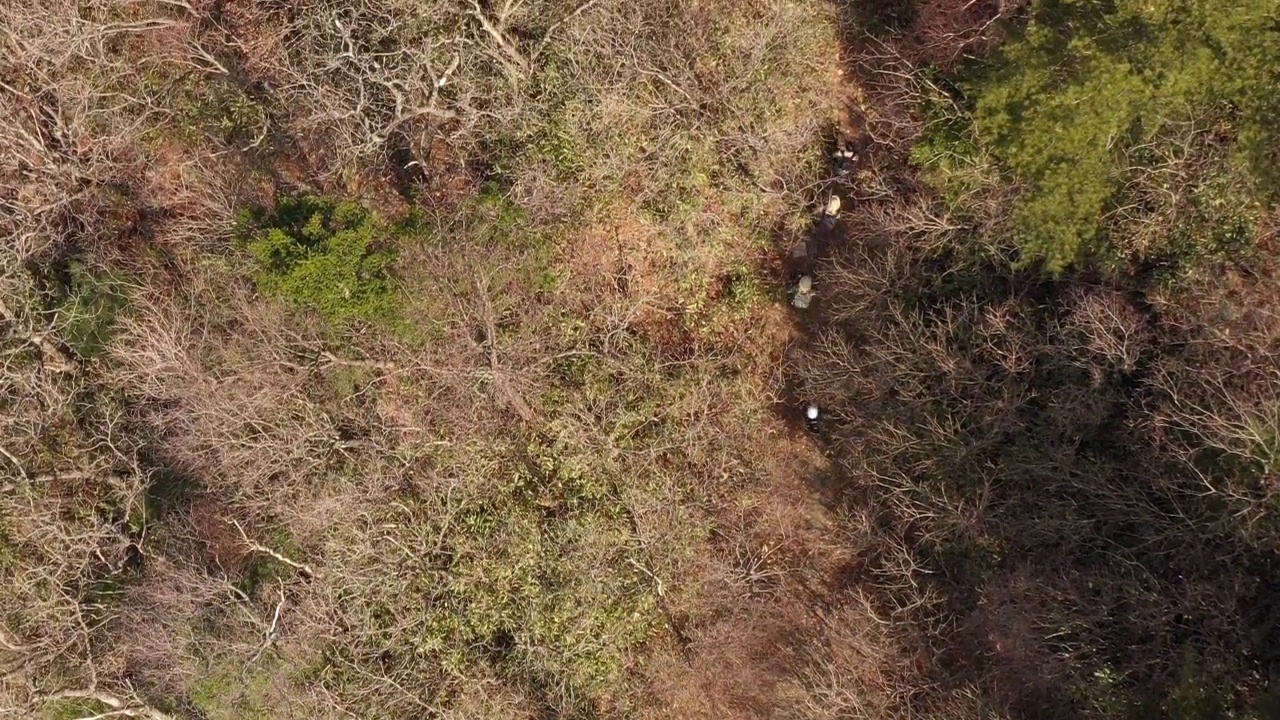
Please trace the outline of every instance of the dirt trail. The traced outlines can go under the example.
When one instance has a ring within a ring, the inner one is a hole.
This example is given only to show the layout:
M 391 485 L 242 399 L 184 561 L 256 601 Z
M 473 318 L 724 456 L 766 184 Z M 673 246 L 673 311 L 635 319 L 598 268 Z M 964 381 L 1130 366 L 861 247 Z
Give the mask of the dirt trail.
M 867 688 L 869 697 L 852 701 L 871 708 L 889 683 L 884 673 L 891 644 L 880 635 L 882 620 L 855 585 L 864 564 L 858 553 L 860 537 L 850 537 L 850 528 L 871 526 L 842 516 L 842 470 L 825 449 L 823 438 L 806 428 L 804 413 L 806 400 L 786 359 L 823 325 L 821 264 L 832 247 L 846 240 L 839 215 L 849 213 L 848 188 L 866 140 L 858 135 L 852 113 L 845 110 L 833 125 L 833 138 L 827 148 L 829 177 L 818 183 L 810 230 L 800 239 L 780 237 L 762 267 L 777 289 L 779 311 L 764 334 L 775 339 L 756 351 L 770 355 L 761 371 L 770 372 L 775 398 L 773 426 L 758 441 L 755 457 L 766 465 L 765 482 L 727 497 L 717 511 L 719 524 L 736 526 L 741 536 L 727 541 L 720 555 L 742 567 L 747 579 L 745 596 L 724 601 L 710 622 L 687 623 L 658 651 L 650 669 L 653 688 L 660 697 L 658 717 L 701 718 L 773 718 L 793 715 L 798 707 L 807 707 L 811 716 L 825 716 L 849 701 L 815 696 L 815 680 L 839 664 L 843 685 L 819 690 L 846 694 Z M 792 303 L 799 280 L 806 275 L 814 279 L 815 301 L 805 310 Z M 851 99 L 856 94 L 846 87 L 840 94 Z

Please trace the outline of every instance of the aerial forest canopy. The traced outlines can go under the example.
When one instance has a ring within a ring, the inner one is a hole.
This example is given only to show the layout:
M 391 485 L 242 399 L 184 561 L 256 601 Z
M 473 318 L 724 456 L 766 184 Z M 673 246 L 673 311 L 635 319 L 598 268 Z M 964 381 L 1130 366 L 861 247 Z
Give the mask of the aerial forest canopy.
M 0 718 L 194 720 L 294 718 L 945 720 L 1274 720 L 1280 706 L 1280 0 L 41 0 L 0 0 Z

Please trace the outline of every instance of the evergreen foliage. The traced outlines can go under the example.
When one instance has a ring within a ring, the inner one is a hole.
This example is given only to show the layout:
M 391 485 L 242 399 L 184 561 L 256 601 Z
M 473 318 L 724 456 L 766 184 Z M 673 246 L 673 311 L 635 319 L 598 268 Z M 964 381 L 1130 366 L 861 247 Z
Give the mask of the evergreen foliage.
M 389 272 L 396 255 L 386 241 L 394 230 L 353 201 L 337 202 L 310 195 L 284 197 L 270 215 L 260 209 L 243 218 L 242 226 L 254 229 L 248 231 L 245 246 L 256 261 L 255 281 L 262 292 L 316 309 L 332 322 L 340 323 L 355 320 L 374 322 L 392 320 L 396 313 L 395 286 Z
M 1028 21 L 994 58 L 963 83 L 978 136 L 1026 188 L 1013 217 L 1017 243 L 1029 258 L 1043 259 L 1056 271 L 1100 249 L 1107 243 L 1106 215 L 1131 173 L 1126 153 L 1133 148 L 1163 141 L 1174 124 L 1195 121 L 1213 126 L 1236 149 L 1233 160 L 1249 170 L 1258 193 L 1274 192 L 1277 181 L 1276 142 L 1280 113 L 1280 5 L 1274 0 L 1157 0 L 1042 0 L 1033 4 Z

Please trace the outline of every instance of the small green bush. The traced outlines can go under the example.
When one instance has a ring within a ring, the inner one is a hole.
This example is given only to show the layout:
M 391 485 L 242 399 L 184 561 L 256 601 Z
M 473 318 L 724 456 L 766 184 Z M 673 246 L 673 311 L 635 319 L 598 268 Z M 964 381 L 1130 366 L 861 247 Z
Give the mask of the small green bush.
M 39 716 L 40 720 L 79 720 L 79 718 L 95 716 L 104 711 L 104 706 L 96 701 L 85 699 L 61 699 L 46 704 L 41 709 Z
M 61 340 L 80 357 L 88 359 L 101 357 L 110 341 L 118 316 L 127 309 L 130 299 L 129 278 L 117 272 L 112 272 L 78 257 L 55 262 L 37 271 L 46 294 L 45 301 L 49 307 L 56 309 L 56 330 Z
M 316 309 L 332 322 L 343 323 L 354 320 L 381 323 L 393 321 L 396 316 L 396 285 L 389 271 L 397 255 L 387 242 L 396 231 L 353 201 L 338 202 L 310 195 L 283 198 L 270 215 L 260 211 L 249 214 L 243 221 L 245 246 L 256 262 L 254 277 L 258 288 L 263 293 Z
M 191 702 L 207 720 L 265 720 L 273 716 L 271 712 L 271 675 L 266 667 L 238 667 L 235 661 L 222 657 L 210 658 L 204 673 L 193 684 L 190 695 Z M 264 665 L 272 664 L 267 660 Z

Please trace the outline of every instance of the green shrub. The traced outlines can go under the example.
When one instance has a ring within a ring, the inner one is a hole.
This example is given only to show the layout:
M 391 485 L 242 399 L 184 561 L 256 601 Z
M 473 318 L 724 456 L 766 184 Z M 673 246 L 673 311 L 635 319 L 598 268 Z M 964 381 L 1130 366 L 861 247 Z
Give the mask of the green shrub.
M 256 262 L 254 278 L 263 293 L 316 309 L 332 322 L 341 323 L 356 320 L 378 323 L 393 321 L 396 316 L 396 286 L 389 271 L 397 255 L 388 242 L 396 231 L 353 201 L 338 202 L 310 195 L 283 198 L 270 216 L 260 211 L 243 218 L 245 246 Z
M 388 673 L 418 697 L 450 710 L 482 678 L 491 678 L 555 708 L 559 718 L 593 718 L 595 703 L 627 688 L 629 669 L 663 625 L 651 579 L 642 568 L 648 554 L 640 544 L 616 469 L 572 438 L 549 437 L 508 442 L 494 438 L 442 450 L 432 461 L 442 476 L 456 477 L 446 495 L 405 497 L 389 505 L 372 530 L 359 530 L 365 549 L 348 540 L 335 540 L 335 558 L 353 550 L 359 555 L 340 561 L 350 574 L 338 582 L 342 616 L 358 640 L 335 642 L 324 649 L 328 664 L 323 682 L 341 694 L 366 682 L 348 668 Z M 371 711 L 369 717 L 418 717 L 408 712 Z M 359 577 L 379 577 L 378 583 L 347 582 Z M 371 708 L 385 708 L 388 701 L 380 698 Z
M 1273 0 L 1245 0 L 1228 4 L 1197 0 L 1087 2 L 1083 0 L 1037 0 L 1028 22 L 991 62 L 972 69 L 963 84 L 978 136 L 1025 188 L 1013 215 L 1016 239 L 1028 258 L 1044 259 L 1051 269 L 1060 269 L 1116 240 L 1108 236 L 1105 220 L 1121 189 L 1136 179 L 1128 151 L 1166 142 L 1177 124 L 1197 120 L 1234 143 L 1235 158 L 1264 190 L 1275 191 L 1276 117 L 1280 107 L 1280 37 Z M 1248 197 L 1231 200 L 1247 204 Z
M 127 278 L 93 265 L 79 258 L 72 258 L 43 269 L 51 306 L 56 308 L 58 333 L 70 348 L 82 358 L 96 358 L 101 356 L 110 340 L 118 315 L 126 309 L 130 299 Z
M 211 659 L 203 674 L 191 686 L 190 701 L 207 720 L 265 720 L 272 717 L 271 709 L 271 676 L 268 670 L 260 666 L 241 666 L 233 660 L 221 657 Z M 264 665 L 271 663 L 264 661 Z
M 105 710 L 105 706 L 95 701 L 86 699 L 61 699 L 47 703 L 42 707 L 38 716 L 39 720 L 78 720 L 85 717 L 97 716 Z
M 548 448 L 533 446 L 525 464 L 503 479 L 495 493 L 464 508 L 448 531 L 452 554 L 447 570 L 431 573 L 420 580 L 436 598 L 423 613 L 425 631 L 418 640 L 421 652 L 432 654 L 451 672 L 466 673 L 479 654 L 510 679 L 533 686 L 565 687 L 571 697 L 590 698 L 616 685 L 631 653 L 648 639 L 658 619 L 647 579 L 628 564 L 635 547 L 629 522 L 608 481 L 555 458 Z

